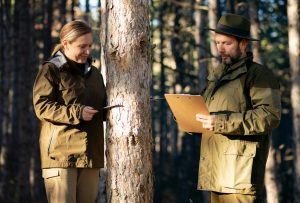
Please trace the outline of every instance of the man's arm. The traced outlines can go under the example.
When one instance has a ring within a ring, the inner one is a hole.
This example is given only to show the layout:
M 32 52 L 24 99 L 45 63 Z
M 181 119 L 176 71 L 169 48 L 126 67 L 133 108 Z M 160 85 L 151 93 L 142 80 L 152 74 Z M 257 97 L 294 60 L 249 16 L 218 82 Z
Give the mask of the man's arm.
M 217 113 L 208 117 L 198 116 L 197 120 L 201 121 L 205 125 L 207 129 L 223 134 L 238 135 L 250 135 L 267 134 L 273 128 L 277 127 L 279 124 L 281 116 L 281 99 L 279 85 L 277 81 L 270 72 L 264 68 L 257 68 L 255 73 L 252 79 L 249 92 L 252 104 L 253 109 L 241 113 L 223 112 L 219 114 Z

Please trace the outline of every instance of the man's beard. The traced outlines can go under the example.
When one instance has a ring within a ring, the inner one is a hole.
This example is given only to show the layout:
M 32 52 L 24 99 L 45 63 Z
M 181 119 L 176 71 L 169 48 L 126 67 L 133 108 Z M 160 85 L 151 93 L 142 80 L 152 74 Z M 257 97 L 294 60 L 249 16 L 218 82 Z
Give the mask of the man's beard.
M 220 58 L 220 62 L 221 61 L 226 65 L 231 65 L 237 62 L 241 59 L 242 53 L 239 47 L 237 47 L 236 52 L 237 53 L 233 56 L 227 55 L 225 55 L 227 58 L 223 60 L 222 55 L 221 53 L 219 57 Z

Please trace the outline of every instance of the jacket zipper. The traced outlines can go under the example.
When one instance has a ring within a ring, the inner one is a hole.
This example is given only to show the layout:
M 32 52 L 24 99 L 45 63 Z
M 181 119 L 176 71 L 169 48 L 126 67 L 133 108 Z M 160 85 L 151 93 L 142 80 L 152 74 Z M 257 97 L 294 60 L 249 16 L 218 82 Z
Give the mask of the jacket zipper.
M 50 155 L 52 143 L 56 140 L 57 136 L 57 131 L 59 130 L 55 127 L 52 132 L 48 145 L 48 151 L 47 149 L 48 153 L 48 157 Z

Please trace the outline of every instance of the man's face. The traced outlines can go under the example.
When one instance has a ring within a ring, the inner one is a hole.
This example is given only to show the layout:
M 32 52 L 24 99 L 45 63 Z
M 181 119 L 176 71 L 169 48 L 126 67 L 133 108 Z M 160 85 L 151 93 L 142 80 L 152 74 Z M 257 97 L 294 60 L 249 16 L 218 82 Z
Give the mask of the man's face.
M 223 63 L 229 65 L 237 61 L 241 58 L 245 56 L 245 50 L 247 46 L 247 40 L 243 40 L 239 42 L 237 40 L 235 37 L 218 33 L 215 33 L 215 42 L 217 47 L 218 53 Z
M 92 45 L 92 35 L 93 34 L 89 33 L 76 38 L 73 42 L 65 41 L 63 42 L 64 46 L 64 51 L 67 57 L 72 60 L 78 63 L 85 63 L 90 54 Z

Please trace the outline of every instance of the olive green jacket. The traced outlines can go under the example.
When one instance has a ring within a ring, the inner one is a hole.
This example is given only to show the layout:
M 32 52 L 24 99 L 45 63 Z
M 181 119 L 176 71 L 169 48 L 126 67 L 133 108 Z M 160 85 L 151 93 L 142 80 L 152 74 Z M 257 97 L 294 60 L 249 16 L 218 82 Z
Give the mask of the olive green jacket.
M 39 137 L 42 168 L 64 167 L 62 168 L 71 167 L 99 168 L 104 166 L 104 151 L 103 120 L 105 119 L 103 108 L 106 104 L 106 94 L 103 79 L 98 69 L 90 65 L 91 60 L 86 63 L 85 72 L 78 67 L 71 66 L 63 55 L 59 50 L 50 61 L 44 63 L 36 78 L 33 89 L 33 102 L 35 111 L 37 116 L 41 122 L 40 139 Z M 100 111 L 95 115 L 91 121 L 83 121 L 81 118 L 81 113 L 84 106 L 91 106 Z
M 279 85 L 271 72 L 265 67 L 252 61 L 252 54 L 249 52 L 247 57 L 228 67 L 223 64 L 210 74 L 208 78 L 209 82 L 207 88 L 203 94 L 210 113 L 216 115 L 215 129 L 213 133 L 203 133 L 201 143 L 201 150 L 198 183 L 198 189 L 226 193 L 257 194 L 262 192 L 264 185 L 265 164 L 267 159 L 272 129 L 279 125 L 281 114 L 281 101 Z

